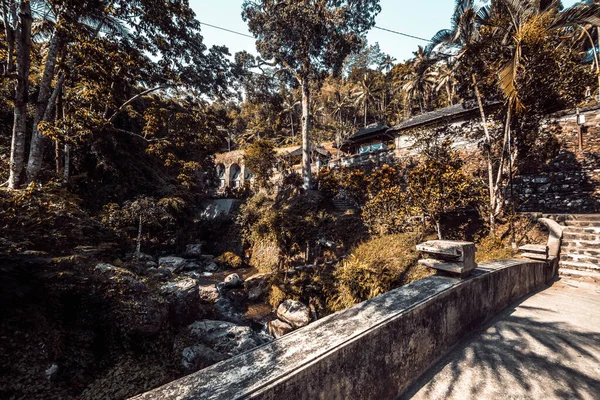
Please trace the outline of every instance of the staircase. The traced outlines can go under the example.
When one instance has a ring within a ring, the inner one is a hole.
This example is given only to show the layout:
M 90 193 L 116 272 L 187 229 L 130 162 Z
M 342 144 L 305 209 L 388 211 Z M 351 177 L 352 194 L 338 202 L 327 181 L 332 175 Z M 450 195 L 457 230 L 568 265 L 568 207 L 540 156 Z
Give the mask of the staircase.
M 600 214 L 583 214 L 579 215 L 566 215 L 561 223 L 564 227 L 560 253 L 559 270 L 559 275 L 581 278 L 588 278 L 595 281 L 600 282 Z
M 349 201 L 345 199 L 339 197 L 335 197 L 332 201 L 334 208 L 338 211 L 342 213 L 345 213 L 349 211 L 355 211 L 356 207 Z

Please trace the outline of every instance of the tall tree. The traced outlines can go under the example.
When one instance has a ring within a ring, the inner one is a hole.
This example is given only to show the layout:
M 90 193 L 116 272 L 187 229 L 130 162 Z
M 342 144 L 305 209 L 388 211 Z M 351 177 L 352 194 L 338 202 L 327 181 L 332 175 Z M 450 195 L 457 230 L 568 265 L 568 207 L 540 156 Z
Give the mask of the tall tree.
M 15 107 L 13 153 L 12 157 L 10 187 L 17 188 L 22 182 L 22 172 L 25 155 L 25 133 L 27 120 L 26 97 L 28 84 L 35 87 L 29 156 L 27 167 L 27 181 L 36 180 L 42 167 L 44 143 L 42 128 L 53 115 L 58 93 L 64 93 L 65 74 L 77 73 L 96 61 L 76 52 L 83 45 L 102 45 L 106 49 L 108 42 L 121 51 L 141 54 L 144 62 L 140 72 L 145 78 L 127 82 L 129 88 L 137 87 L 133 94 L 115 104 L 108 104 L 105 97 L 101 97 L 102 107 L 95 104 L 89 109 L 101 108 L 105 115 L 97 129 L 114 126 L 120 113 L 135 101 L 156 90 L 178 86 L 208 95 L 218 92 L 225 93 L 229 84 L 229 63 L 224 56 L 229 53 L 225 47 L 215 47 L 210 50 L 201 42 L 200 25 L 186 0 L 161 1 L 157 0 L 58 0 L 54 1 L 36 0 L 2 0 L 3 21 L 8 22 L 10 39 L 14 41 L 14 54 L 8 53 L 6 64 L 12 68 L 14 58 L 17 72 L 8 76 L 16 81 L 17 89 Z M 42 28 L 38 41 L 31 42 L 31 23 Z M 31 46 L 35 47 L 38 65 L 33 68 L 28 61 Z M 114 84 L 115 80 L 109 77 L 108 82 L 103 82 L 109 92 L 123 90 Z M 103 75 L 102 70 L 93 70 L 88 71 L 97 77 Z M 69 60 L 60 64 L 60 59 Z
M 310 137 L 310 80 L 317 80 L 326 72 L 330 71 L 336 73 L 340 71 L 347 56 L 360 49 L 364 39 L 364 34 L 375 24 L 375 17 L 380 11 L 379 0 L 365 0 L 361 1 L 345 0 L 244 0 L 242 17 L 248 24 L 250 30 L 257 39 L 257 49 L 268 62 L 285 69 L 294 76 L 302 91 L 302 174 L 305 188 L 311 188 Z

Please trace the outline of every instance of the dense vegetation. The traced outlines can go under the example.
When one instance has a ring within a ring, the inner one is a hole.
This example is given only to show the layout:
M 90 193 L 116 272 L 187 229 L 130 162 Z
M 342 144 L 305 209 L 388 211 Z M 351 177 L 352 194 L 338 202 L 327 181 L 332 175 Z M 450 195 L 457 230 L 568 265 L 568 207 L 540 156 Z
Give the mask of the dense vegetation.
M 243 14 L 258 42 L 259 58 L 245 53 L 230 55 L 224 46 L 205 47 L 199 25 L 186 0 L 85 0 L 2 0 L 0 46 L 0 338 L 0 398 L 125 398 L 200 368 L 182 369 L 180 349 L 186 325 L 201 318 L 238 319 L 225 308 L 242 300 L 241 288 L 227 293 L 226 304 L 205 304 L 173 317 L 173 300 L 164 290 L 189 281 L 206 283 L 203 276 L 178 269 L 166 271 L 157 264 L 159 256 L 187 253 L 189 244 L 202 245 L 208 265 L 219 270 L 268 272 L 270 289 L 253 307 L 270 311 L 285 299 L 301 300 L 318 318 L 429 274 L 416 265 L 415 243 L 435 237 L 475 240 L 486 257 L 512 257 L 511 241 L 538 241 L 532 221 L 513 215 L 503 189 L 510 176 L 534 163 L 544 163 L 558 150 L 550 128 L 541 129 L 546 114 L 589 101 L 600 79 L 598 49 L 599 6 L 586 1 L 564 11 L 559 1 L 498 0 L 482 7 L 474 0 L 457 0 L 450 28 L 439 32 L 426 47 L 417 48 L 411 60 L 399 63 L 363 38 L 380 10 L 378 1 L 318 1 L 313 9 L 298 1 L 244 1 Z M 452 148 L 450 128 L 412 132 L 420 154 L 392 165 L 322 169 L 311 183 L 304 152 L 304 177 L 290 170 L 274 149 L 281 145 L 333 141 L 339 147 L 356 129 L 379 120 L 393 125 L 414 115 L 465 101 L 476 101 L 485 122 L 470 133 L 482 145 L 468 157 Z M 245 162 L 255 174 L 255 183 L 218 195 L 243 199 L 233 218 L 206 218 L 202 201 L 216 196 L 215 152 L 245 148 Z M 341 196 L 348 204 L 348 211 L 335 206 Z M 281 179 L 272 180 L 275 166 Z

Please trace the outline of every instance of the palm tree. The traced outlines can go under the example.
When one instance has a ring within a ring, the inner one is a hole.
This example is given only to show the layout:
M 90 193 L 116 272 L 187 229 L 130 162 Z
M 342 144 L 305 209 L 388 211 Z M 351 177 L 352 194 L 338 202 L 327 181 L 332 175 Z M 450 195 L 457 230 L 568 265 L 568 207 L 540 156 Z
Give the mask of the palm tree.
M 296 109 L 301 103 L 300 101 L 295 99 L 293 92 L 288 92 L 286 91 L 283 95 L 283 104 L 282 102 L 283 109 L 281 114 L 288 114 L 290 123 L 292 141 L 295 137 L 294 124 L 294 116 Z
M 361 104 L 363 109 L 364 119 L 364 126 L 367 127 L 368 110 L 368 106 L 369 100 L 373 99 L 377 99 L 381 94 L 383 90 L 381 83 L 377 78 L 378 78 L 373 71 L 368 71 L 364 76 L 362 80 L 357 87 L 354 92 L 354 96 L 356 104 Z
M 383 60 L 379 67 L 379 71 L 385 73 L 387 73 L 392 70 L 397 60 L 393 57 L 389 55 L 386 55 Z
M 426 101 L 431 90 L 435 85 L 436 81 L 435 73 L 432 68 L 436 64 L 437 60 L 431 57 L 429 52 L 424 48 L 419 46 L 417 51 L 413 53 L 415 56 L 411 63 L 411 73 L 404 78 L 406 81 L 402 88 L 409 98 L 417 100 L 421 113 L 423 113 L 427 107 Z
M 451 52 L 449 56 L 438 51 L 439 58 L 450 57 L 457 63 L 470 63 L 472 57 L 477 57 L 472 53 L 475 47 L 481 39 L 480 28 L 490 21 L 490 10 L 488 6 L 481 7 L 475 4 L 475 0 L 456 0 L 454 13 L 451 19 L 451 28 L 441 30 L 434 35 L 428 48 L 429 53 L 438 49 Z M 490 225 L 493 233 L 495 228 L 495 214 L 493 210 L 496 208 L 496 193 L 494 181 L 494 172 L 491 145 L 491 138 L 488 127 L 483 101 L 479 89 L 477 76 L 473 70 L 471 77 L 473 88 L 478 105 L 485 138 L 485 144 L 488 168 L 488 180 L 490 215 Z

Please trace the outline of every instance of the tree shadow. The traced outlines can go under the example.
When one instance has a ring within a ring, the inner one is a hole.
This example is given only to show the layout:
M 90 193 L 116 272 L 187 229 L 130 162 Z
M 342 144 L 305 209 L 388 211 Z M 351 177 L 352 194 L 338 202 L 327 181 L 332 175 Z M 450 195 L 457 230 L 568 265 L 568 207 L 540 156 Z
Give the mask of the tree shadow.
M 521 393 L 526 397 L 535 398 L 544 394 L 556 398 L 596 398 L 600 392 L 600 375 L 597 367 L 600 363 L 600 332 L 587 330 L 560 320 L 555 309 L 521 304 L 530 296 L 508 308 L 500 315 L 485 325 L 482 331 L 471 336 L 460 344 L 403 393 L 398 399 L 479 398 L 493 398 L 501 395 L 518 397 Z

